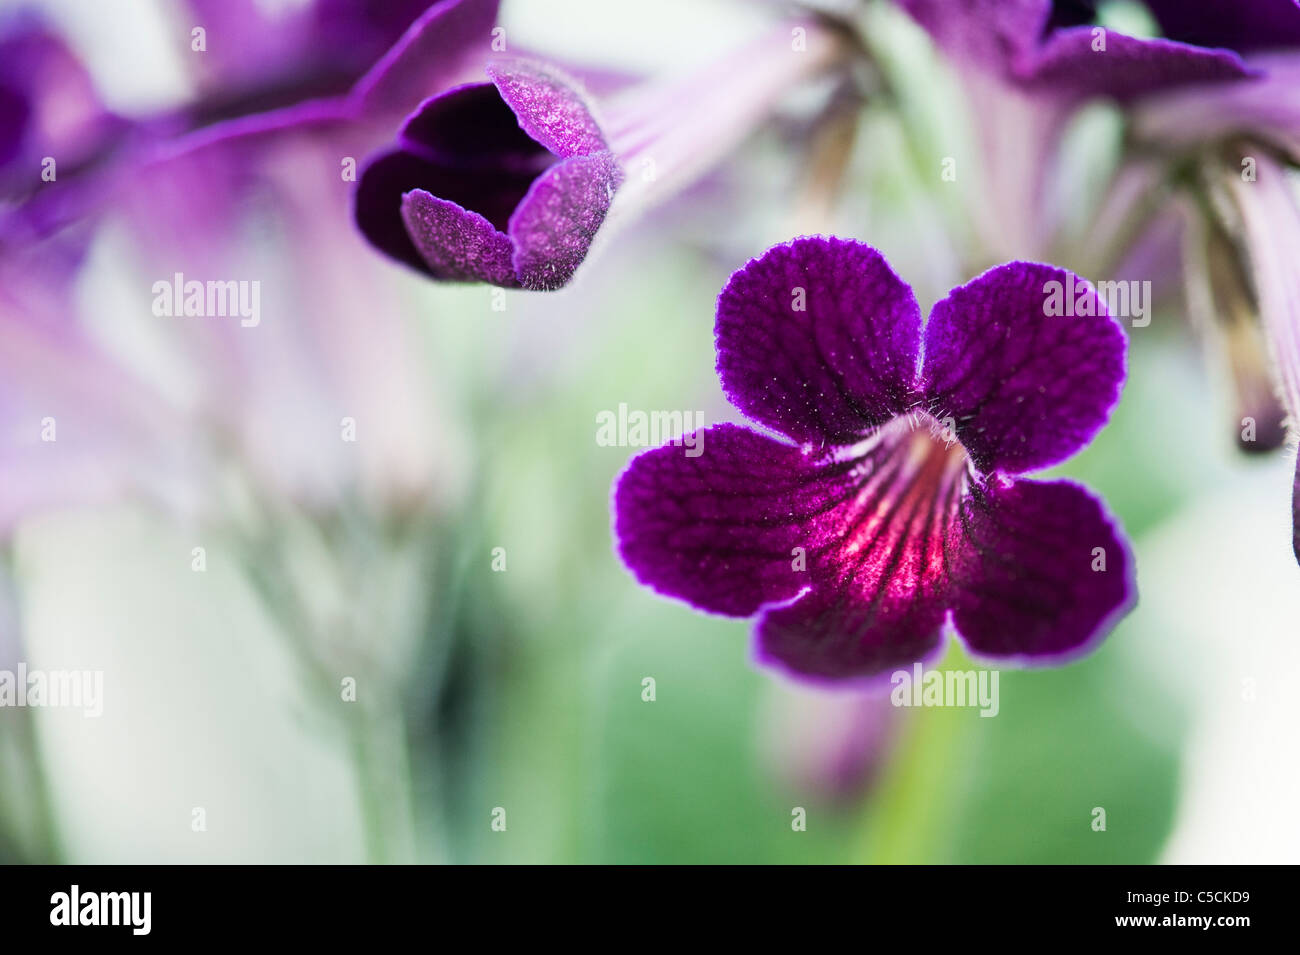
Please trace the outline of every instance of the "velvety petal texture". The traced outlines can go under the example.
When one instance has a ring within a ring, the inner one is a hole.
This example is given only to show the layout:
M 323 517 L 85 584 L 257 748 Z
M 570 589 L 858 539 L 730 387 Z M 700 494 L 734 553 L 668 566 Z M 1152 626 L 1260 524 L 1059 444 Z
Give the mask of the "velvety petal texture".
M 739 425 L 721 424 L 702 432 L 704 453 L 691 457 L 684 446 L 668 445 L 645 452 L 624 473 L 616 488 L 615 529 L 620 555 L 642 582 L 666 594 L 684 599 L 705 611 L 748 617 L 764 605 L 793 599 L 808 582 L 808 573 L 797 571 L 795 547 L 806 546 L 827 509 L 838 501 L 835 477 L 799 451 Z
M 1133 569 L 1122 535 L 1094 498 L 1073 483 L 1014 482 L 1008 475 L 1058 461 L 1088 442 L 1114 405 L 1124 374 L 1124 335 L 1102 308 L 1084 317 L 1051 316 L 1044 305 L 1054 280 L 1078 286 L 1081 303 L 1092 292 L 1080 279 L 1048 266 L 1017 262 L 989 271 L 936 305 L 922 335 L 915 296 L 873 248 L 851 241 L 813 236 L 775 247 L 736 272 L 719 298 L 716 328 L 719 374 L 725 391 L 740 410 L 793 443 L 732 424 L 705 430 L 694 458 L 682 446 L 668 445 L 635 457 L 615 487 L 614 526 L 620 556 L 642 583 L 712 613 L 755 615 L 758 660 L 808 680 L 870 679 L 937 651 L 947 620 L 980 655 L 1047 662 L 1084 649 L 1101 637 L 1133 601 Z M 955 431 L 937 415 L 955 418 Z
M 958 631 L 973 651 L 983 656 L 1043 660 L 1080 653 L 1129 608 L 1134 590 L 1132 561 L 1125 543 L 1098 501 L 1083 488 L 1067 481 L 1046 483 L 1024 480 L 1004 486 L 996 483 L 972 489 L 961 508 L 962 554 L 956 569 L 963 586 L 954 589 L 953 618 Z
M 988 271 L 935 305 L 926 328 L 923 379 L 930 412 L 938 418 L 954 418 L 957 434 L 979 470 L 1018 473 L 1045 467 L 1065 459 L 1087 444 L 1106 420 L 1118 397 L 1125 374 L 1126 337 L 1091 287 L 1060 269 L 1031 263 L 1010 263 Z
M 790 606 L 768 610 L 757 624 L 758 658 L 800 675 L 824 679 L 867 677 L 924 657 L 938 646 L 951 586 L 950 561 L 958 503 L 966 474 L 966 458 L 959 446 L 947 444 L 926 428 L 917 429 L 910 420 L 898 419 L 879 432 L 873 445 L 857 456 L 846 490 L 809 550 L 811 590 Z
M 840 444 L 860 440 L 866 430 L 889 420 L 915 403 L 916 366 L 920 343 L 921 314 L 912 290 L 895 275 L 879 252 L 862 243 L 832 238 L 801 238 L 774 248 L 734 274 L 718 299 L 716 324 L 717 370 L 728 399 L 747 416 L 801 443 Z
M 380 251 L 439 280 L 488 282 L 497 286 L 547 290 L 565 286 L 586 256 L 623 178 L 623 171 L 606 144 L 589 103 L 576 84 L 551 67 L 523 60 L 492 62 L 487 71 L 492 82 L 461 85 L 426 100 L 406 121 L 398 137 L 398 148 L 372 160 L 362 174 L 356 195 L 355 219 L 364 236 Z

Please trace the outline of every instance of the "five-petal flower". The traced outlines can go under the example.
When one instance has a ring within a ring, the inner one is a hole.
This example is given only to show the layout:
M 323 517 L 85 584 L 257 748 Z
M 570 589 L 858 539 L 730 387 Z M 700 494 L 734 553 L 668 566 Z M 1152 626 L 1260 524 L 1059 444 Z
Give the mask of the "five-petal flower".
M 615 486 L 615 529 L 620 555 L 641 582 L 706 611 L 736 616 L 757 615 L 758 657 L 802 677 L 838 680 L 873 676 L 932 654 L 948 618 L 970 649 L 981 656 L 1048 662 L 1083 651 L 1108 631 L 1134 598 L 1133 566 L 1123 536 L 1096 498 L 1075 482 L 1023 480 L 1019 475 L 1058 463 L 1087 444 L 1108 418 L 1125 376 L 1125 337 L 1085 283 L 1074 318 L 1047 317 L 1044 303 L 1052 282 L 1067 282 L 1067 273 L 1051 266 L 1018 262 L 991 269 L 936 304 L 924 328 L 916 298 L 875 249 L 856 241 L 804 237 L 772 249 L 736 273 L 720 295 L 716 323 L 717 367 L 726 395 L 747 416 L 785 440 L 730 423 L 708 429 L 705 455 L 691 458 L 671 444 L 635 457 Z

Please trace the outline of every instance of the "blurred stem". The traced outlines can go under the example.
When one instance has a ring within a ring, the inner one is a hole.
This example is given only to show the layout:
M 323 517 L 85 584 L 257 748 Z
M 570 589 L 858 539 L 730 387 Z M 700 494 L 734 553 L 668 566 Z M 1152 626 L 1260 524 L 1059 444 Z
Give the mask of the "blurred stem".
M 895 750 L 897 757 L 871 803 L 862 827 L 857 860 L 878 864 L 947 863 L 944 847 L 951 843 L 948 830 L 954 815 L 953 808 L 958 796 L 953 773 L 967 756 L 971 712 L 958 707 L 935 707 L 906 711 L 905 728 Z M 935 669 L 965 669 L 972 665 L 955 643 L 941 663 L 934 664 Z
M 348 614 L 344 648 L 357 654 L 357 660 L 332 660 L 312 610 L 288 569 L 290 558 L 283 545 L 283 531 L 272 514 L 262 511 L 242 539 L 248 576 L 262 597 L 263 605 L 277 622 L 295 660 L 302 666 L 319 712 L 342 727 L 355 774 L 368 863 L 413 862 L 414 836 L 407 732 L 404 723 L 404 677 L 412 671 L 405 663 L 388 672 L 368 650 L 376 632 L 382 633 L 381 647 L 404 646 L 400 629 L 407 619 L 424 620 L 430 608 L 418 605 L 410 614 L 386 612 L 384 575 L 404 546 L 423 539 L 402 533 L 391 539 L 376 535 L 375 525 L 345 503 L 332 518 L 334 525 L 313 521 L 339 564 L 341 586 L 353 581 L 358 600 L 376 600 L 380 606 L 371 613 Z M 341 678 L 351 674 L 357 680 L 355 701 L 343 701 Z
M 350 721 L 353 758 L 356 766 L 366 839 L 367 861 L 372 864 L 409 863 L 413 861 L 413 835 L 410 824 L 409 773 L 406 752 L 406 735 L 401 719 L 375 712 L 358 704 L 360 716 Z
M 30 707 L 14 707 L 7 715 L 8 723 L 14 730 L 17 753 L 26 771 L 17 778 L 6 778 L 6 784 L 19 782 L 27 812 L 21 816 L 6 807 L 2 817 L 7 820 L 22 818 L 26 832 L 15 835 L 15 843 L 31 855 L 31 861 L 46 864 L 61 864 L 66 861 L 55 817 L 49 780 L 35 725 L 35 713 Z M 7 797 L 12 788 L 7 785 L 2 791 Z

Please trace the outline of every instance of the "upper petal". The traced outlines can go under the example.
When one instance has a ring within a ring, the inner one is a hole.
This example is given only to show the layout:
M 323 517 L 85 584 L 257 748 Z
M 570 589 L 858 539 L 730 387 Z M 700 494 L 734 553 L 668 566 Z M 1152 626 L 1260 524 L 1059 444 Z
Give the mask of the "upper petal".
M 1185 43 L 1208 47 L 1228 48 L 1242 52 L 1300 45 L 1300 0 L 1196 0 L 1145 0 L 1167 38 Z
M 953 618 L 958 632 L 973 651 L 988 656 L 1021 658 L 1028 662 L 1044 662 L 1083 651 L 1100 638 L 1132 607 L 1136 594 L 1133 562 L 1120 530 L 1086 489 L 1067 481 L 1045 483 L 1023 480 L 1004 486 L 994 483 L 971 491 L 961 508 L 962 544 L 955 571 Z
M 588 154 L 607 150 L 608 146 L 591 106 L 577 81 L 552 65 L 528 60 L 496 60 L 487 67 L 488 76 L 496 85 L 501 97 L 515 114 L 522 129 L 535 140 L 560 157 Z
M 387 111 L 407 110 L 436 91 L 448 87 L 472 70 L 477 70 L 491 55 L 492 35 L 500 0 L 443 0 L 429 7 L 353 88 L 350 97 L 357 109 Z
M 1097 27 L 1075 27 L 1057 31 L 1041 46 L 1024 52 L 1014 61 L 1014 73 L 1019 80 L 1037 88 L 1077 97 L 1107 96 L 1125 102 L 1142 95 L 1189 84 L 1237 81 L 1258 76 L 1258 72 L 1246 65 L 1238 55 L 1228 50 L 1204 48 L 1162 39 L 1138 38 L 1104 29 L 1104 47 L 1099 47 Z
M 711 612 L 747 617 L 765 604 L 791 599 L 808 583 L 809 573 L 798 570 L 796 547 L 808 547 L 828 509 L 836 506 L 842 491 L 836 471 L 825 472 L 797 449 L 738 425 L 722 424 L 698 432 L 693 447 L 667 445 L 636 456 L 618 481 L 614 493 L 614 529 L 620 556 L 642 584 Z
M 858 241 L 809 236 L 774 247 L 735 273 L 719 297 L 716 322 L 717 366 L 722 385 L 731 403 L 751 418 L 802 443 L 851 443 L 872 427 L 883 423 L 913 404 L 920 333 L 920 310 L 910 287 L 896 276 L 878 251 Z
M 926 325 L 922 385 L 932 415 L 954 419 L 958 436 L 979 470 L 1017 473 L 1058 463 L 1084 446 L 1100 430 L 1117 400 L 1125 375 L 1125 336 L 1091 286 L 1066 271 L 1045 265 L 1017 262 L 996 267 L 955 290 L 935 306 Z

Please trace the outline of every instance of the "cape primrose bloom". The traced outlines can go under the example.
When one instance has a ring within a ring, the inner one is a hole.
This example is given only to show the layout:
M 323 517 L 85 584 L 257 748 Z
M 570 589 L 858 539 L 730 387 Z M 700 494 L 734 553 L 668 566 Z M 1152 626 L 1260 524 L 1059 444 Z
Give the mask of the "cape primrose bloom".
M 488 65 L 489 82 L 462 85 L 425 101 L 403 125 L 397 149 L 374 160 L 363 173 L 356 197 L 356 222 L 367 239 L 381 251 L 437 279 L 486 282 L 505 287 L 556 289 L 566 284 L 584 258 L 624 176 L 582 92 L 552 66 L 517 59 Z
M 735 616 L 757 615 L 757 657 L 800 677 L 837 680 L 870 677 L 926 657 L 938 649 L 946 620 L 978 655 L 1045 664 L 1081 652 L 1103 636 L 1134 600 L 1133 566 L 1122 533 L 1094 496 L 1073 482 L 1024 480 L 1019 475 L 1057 463 L 1086 445 L 1108 418 L 1125 376 L 1125 337 L 1084 283 L 1074 318 L 1047 317 L 1044 300 L 1069 280 L 1068 272 L 1046 265 L 1017 262 L 999 266 L 954 291 L 934 307 L 924 328 L 916 298 L 875 249 L 855 241 L 814 236 L 777 246 L 733 275 L 719 298 L 716 324 L 717 366 L 723 389 L 736 408 L 777 436 L 730 423 L 708 428 L 705 454 L 691 459 L 673 444 L 635 457 L 614 489 L 615 531 L 621 557 L 642 583 L 706 611 Z
M 855 48 L 838 26 L 813 16 L 779 23 L 684 76 L 653 77 L 602 96 L 600 117 L 578 82 L 550 63 L 511 57 L 494 58 L 486 65 L 487 82 L 469 82 L 427 98 L 403 124 L 395 148 L 371 160 L 356 190 L 355 219 L 362 234 L 379 251 L 436 280 L 484 282 L 507 288 L 555 290 L 569 283 L 600 232 L 678 194 L 719 163 L 765 121 L 781 100 L 810 79 L 843 69 Z

